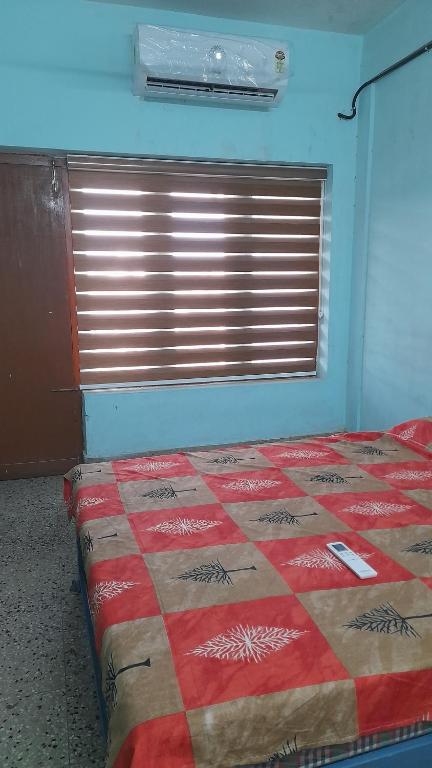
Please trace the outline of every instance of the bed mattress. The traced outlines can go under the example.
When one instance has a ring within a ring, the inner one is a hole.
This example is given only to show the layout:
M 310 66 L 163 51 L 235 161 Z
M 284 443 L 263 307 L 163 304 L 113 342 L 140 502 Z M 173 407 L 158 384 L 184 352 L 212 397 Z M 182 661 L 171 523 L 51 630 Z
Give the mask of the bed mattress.
M 65 498 L 78 530 L 108 721 L 107 766 L 111 768 L 226 768 L 263 764 L 275 766 L 284 758 L 299 766 L 306 750 L 322 749 L 340 756 L 342 746 L 360 738 L 373 746 L 379 732 L 409 727 L 414 735 L 429 721 L 432 704 L 432 419 L 424 419 L 402 424 L 392 430 L 190 452 L 81 465 L 66 475 Z M 326 544 L 335 539 L 345 542 L 370 563 L 379 574 L 372 580 L 361 582 L 327 551 Z

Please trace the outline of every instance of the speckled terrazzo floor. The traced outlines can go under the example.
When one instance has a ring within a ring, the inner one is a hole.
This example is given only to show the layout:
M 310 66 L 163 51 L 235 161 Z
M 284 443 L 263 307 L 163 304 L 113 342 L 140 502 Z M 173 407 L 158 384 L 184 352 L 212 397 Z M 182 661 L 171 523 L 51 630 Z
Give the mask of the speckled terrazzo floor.
M 89 649 L 82 612 L 80 596 L 69 592 L 70 582 L 76 575 L 76 559 L 73 527 L 68 524 L 62 499 L 62 479 L 57 477 L 0 482 L 0 558 L 1 562 L 0 595 L 0 767 L 8 768 L 104 768 L 104 746 L 100 735 L 98 714 Z

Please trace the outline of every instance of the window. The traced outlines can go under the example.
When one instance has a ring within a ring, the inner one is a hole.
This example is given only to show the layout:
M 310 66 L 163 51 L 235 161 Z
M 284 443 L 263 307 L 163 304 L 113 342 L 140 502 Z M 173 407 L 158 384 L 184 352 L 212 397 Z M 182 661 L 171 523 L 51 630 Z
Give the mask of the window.
M 318 325 L 321 208 L 326 169 L 284 166 L 77 156 L 68 157 L 81 379 L 83 385 L 175 382 L 182 381 L 310 374 L 316 372 Z

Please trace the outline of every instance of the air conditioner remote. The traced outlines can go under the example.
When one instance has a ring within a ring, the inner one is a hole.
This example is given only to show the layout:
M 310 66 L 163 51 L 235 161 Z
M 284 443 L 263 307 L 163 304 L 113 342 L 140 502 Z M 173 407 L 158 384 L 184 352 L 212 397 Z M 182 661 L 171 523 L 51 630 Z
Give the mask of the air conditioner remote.
M 327 544 L 327 547 L 334 556 L 335 556 L 361 579 L 365 579 L 372 578 L 377 576 L 377 572 L 372 568 L 357 554 L 342 542 L 333 542 Z

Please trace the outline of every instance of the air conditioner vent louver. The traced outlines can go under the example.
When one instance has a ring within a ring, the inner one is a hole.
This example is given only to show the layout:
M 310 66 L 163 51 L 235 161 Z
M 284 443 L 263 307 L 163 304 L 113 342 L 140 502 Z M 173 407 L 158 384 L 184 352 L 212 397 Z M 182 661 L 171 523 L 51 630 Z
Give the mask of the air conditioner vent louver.
M 252 86 L 234 86 L 227 84 L 219 83 L 179 80 L 164 78 L 147 77 L 147 88 L 152 91 L 161 93 L 165 91 L 174 91 L 181 95 L 197 94 L 201 95 L 233 97 L 240 100 L 245 97 L 249 98 L 253 98 L 259 101 L 263 100 L 274 101 L 277 95 L 277 89 L 263 88 L 259 88 Z
M 143 98 L 170 100 L 187 100 L 231 102 L 240 106 L 271 107 L 279 102 L 287 84 L 287 53 L 283 43 L 266 40 L 253 40 L 231 36 L 216 37 L 208 33 L 201 33 L 150 26 L 139 25 L 136 32 L 134 93 Z

